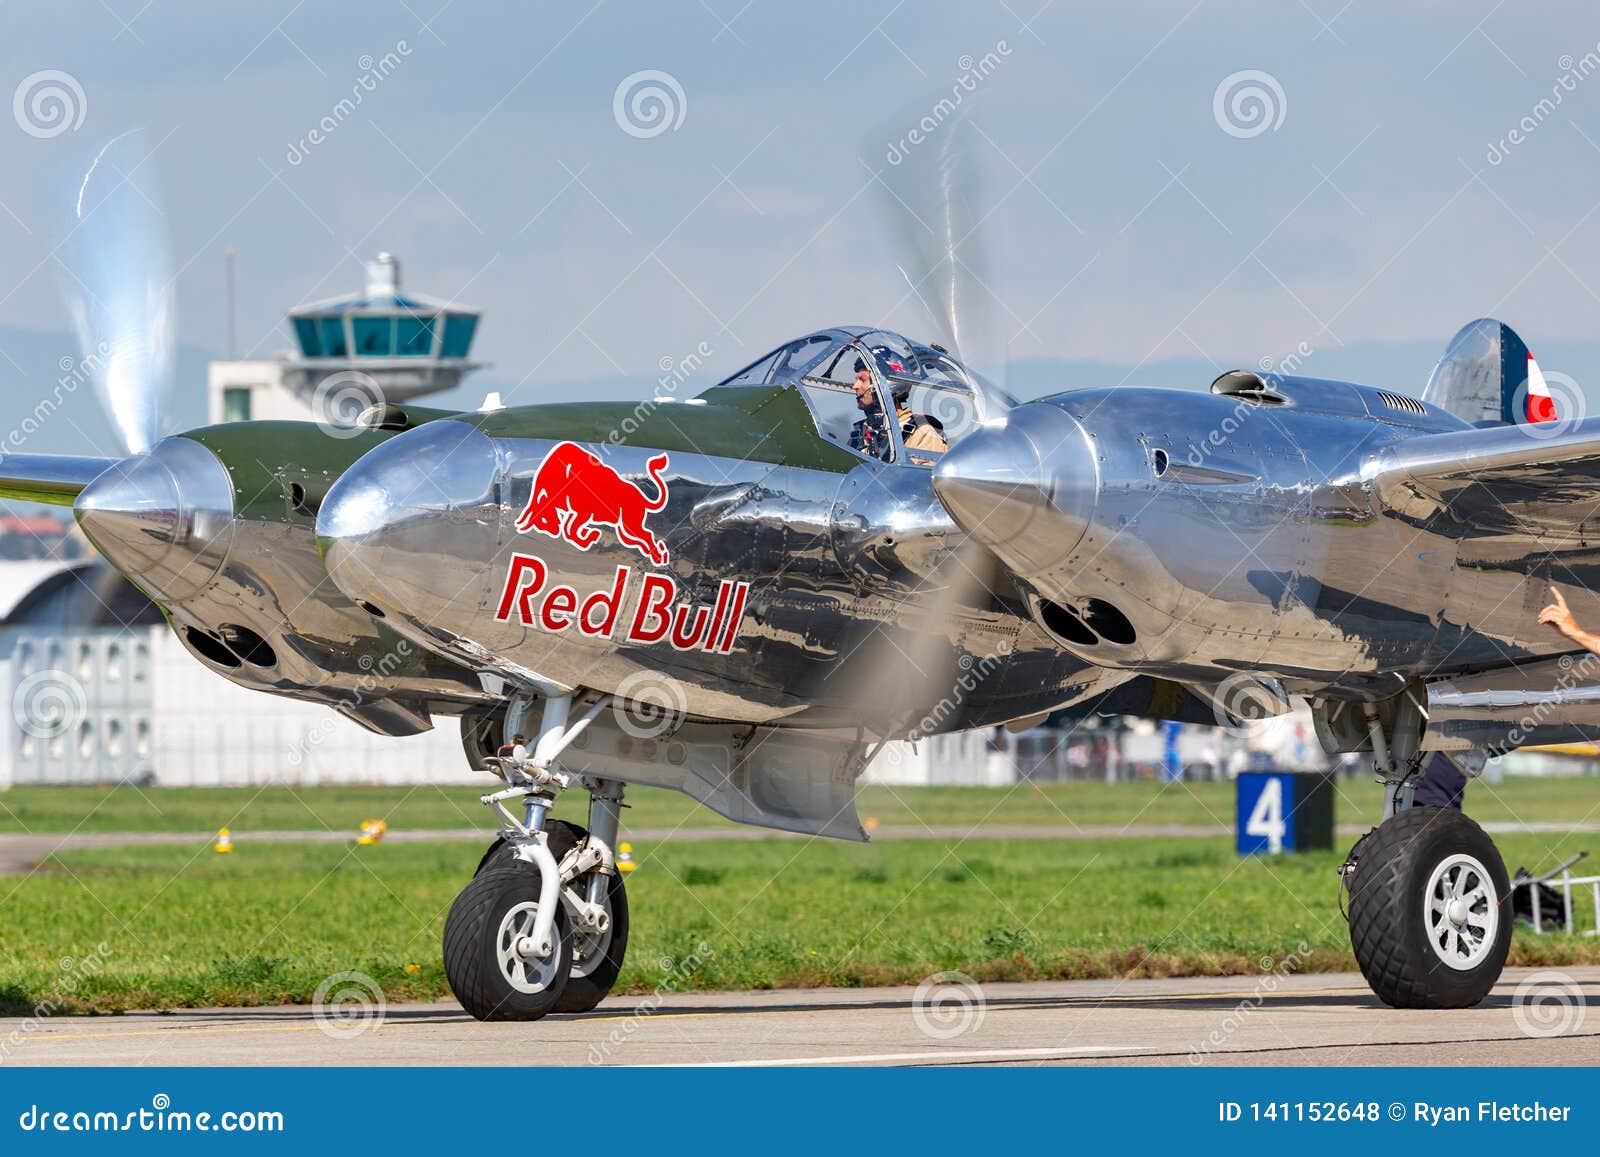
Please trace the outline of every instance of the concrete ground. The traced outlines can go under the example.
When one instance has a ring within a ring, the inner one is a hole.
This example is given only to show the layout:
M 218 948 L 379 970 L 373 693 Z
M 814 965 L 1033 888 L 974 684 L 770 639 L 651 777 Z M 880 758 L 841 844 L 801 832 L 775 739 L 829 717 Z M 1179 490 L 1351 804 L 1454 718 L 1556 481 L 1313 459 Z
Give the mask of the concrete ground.
M 6 1063 L 20 1065 L 570 1065 L 1191 1065 L 1600 1065 L 1600 1008 L 1600 966 L 1550 973 L 1511 969 L 1482 1006 L 1454 1012 L 1400 1012 L 1380 1005 L 1357 974 L 946 986 L 931 999 L 910 988 L 629 996 L 610 999 L 593 1013 L 524 1024 L 475 1024 L 454 1003 L 394 1005 L 344 1023 L 302 1006 L 0 1021 L 0 1046 Z

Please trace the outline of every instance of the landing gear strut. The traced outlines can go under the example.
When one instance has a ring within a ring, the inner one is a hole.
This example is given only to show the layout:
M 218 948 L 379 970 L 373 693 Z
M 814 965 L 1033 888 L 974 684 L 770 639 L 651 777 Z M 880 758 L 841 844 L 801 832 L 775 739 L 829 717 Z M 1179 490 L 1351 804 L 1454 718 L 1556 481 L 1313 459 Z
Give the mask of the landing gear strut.
M 1399 1008 L 1460 1008 L 1478 1004 L 1498 980 L 1508 955 L 1512 929 L 1509 880 L 1502 860 L 1489 835 L 1457 809 L 1416 805 L 1413 788 L 1423 757 L 1419 750 L 1425 720 L 1418 688 L 1410 688 L 1399 697 L 1387 735 L 1375 704 L 1365 706 L 1375 766 L 1383 778 L 1385 794 L 1384 822 L 1357 842 L 1340 873 L 1348 894 L 1351 943 L 1360 969 L 1378 998 Z
M 466 1011 L 479 1020 L 535 1020 L 551 1012 L 588 1012 L 608 994 L 620 971 L 629 934 L 626 892 L 614 859 L 623 789 L 619 782 L 582 779 L 591 796 L 590 830 L 548 817 L 558 793 L 576 780 L 558 769 L 557 757 L 610 702 L 603 698 L 569 726 L 570 694 L 545 698 L 538 741 L 531 759 L 495 761 L 508 787 L 482 798 L 503 817 L 503 833 L 484 855 L 474 878 L 457 898 L 446 921 L 443 950 L 447 979 Z M 524 816 L 520 821 L 505 805 L 520 798 Z

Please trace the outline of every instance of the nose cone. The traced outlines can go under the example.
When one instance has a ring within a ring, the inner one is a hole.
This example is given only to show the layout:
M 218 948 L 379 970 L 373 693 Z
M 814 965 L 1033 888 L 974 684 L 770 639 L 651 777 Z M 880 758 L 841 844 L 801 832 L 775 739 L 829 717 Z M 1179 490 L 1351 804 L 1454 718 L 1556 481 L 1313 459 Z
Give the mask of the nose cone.
M 1065 558 L 1084 537 L 1095 512 L 1098 484 L 1094 447 L 1082 425 L 1051 403 L 1032 403 L 1009 411 L 1003 425 L 982 428 L 961 439 L 940 459 L 933 472 L 933 488 L 961 528 L 1024 577 L 1038 576 Z
M 164 440 L 145 454 L 120 462 L 95 479 L 80 493 L 74 505 L 75 516 L 84 533 L 107 560 L 166 604 L 184 601 L 205 587 L 225 563 L 233 534 L 233 483 L 222 464 L 207 448 L 183 436 Z
M 466 423 L 442 419 L 393 437 L 360 458 L 332 485 L 319 510 L 316 533 L 329 575 L 348 598 L 378 607 L 386 614 L 451 630 L 447 625 L 477 612 L 482 564 L 492 556 L 497 542 L 499 511 L 495 485 L 499 460 L 493 440 Z

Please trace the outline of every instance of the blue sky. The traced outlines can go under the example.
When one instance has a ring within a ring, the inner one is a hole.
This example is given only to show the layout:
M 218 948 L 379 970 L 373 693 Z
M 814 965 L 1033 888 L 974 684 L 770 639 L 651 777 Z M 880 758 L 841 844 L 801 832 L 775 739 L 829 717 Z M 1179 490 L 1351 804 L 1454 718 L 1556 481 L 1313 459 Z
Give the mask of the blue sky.
M 792 333 L 827 324 L 875 320 L 919 334 L 929 329 L 895 265 L 904 258 L 869 161 L 918 122 L 987 53 L 997 62 L 969 97 L 996 337 L 1031 390 L 1174 376 L 1201 386 L 1215 370 L 1309 349 L 1306 372 L 1379 377 L 1409 389 L 1460 323 L 1491 311 L 1515 324 L 1549 367 L 1586 381 L 1600 352 L 1600 75 L 1580 75 L 1585 54 L 1600 62 L 1600 18 L 1591 5 L 1298 0 L 1290 3 L 850 3 L 507 4 L 425 1 L 318 4 L 97 0 L 8 7 L 0 60 L 7 91 L 43 69 L 68 72 L 83 89 L 83 124 L 41 139 L 0 118 L 0 316 L 0 370 L 25 398 L 33 375 L 73 348 L 53 258 L 73 180 L 101 141 L 141 126 L 153 148 L 178 278 L 181 414 L 197 413 L 199 366 L 223 348 L 222 250 L 238 250 L 240 346 L 263 356 L 285 345 L 284 308 L 359 285 L 359 260 L 382 247 L 402 256 L 409 286 L 485 309 L 477 353 L 493 364 L 466 393 L 499 387 L 512 402 L 571 397 L 601 386 L 628 394 L 704 341 L 729 371 Z M 682 124 L 647 138 L 625 132 L 612 108 L 619 82 L 642 69 L 668 73 L 682 90 Z M 1272 127 L 1219 123 L 1213 100 L 1226 78 L 1248 70 L 1271 76 Z M 319 143 L 289 155 L 386 52 L 398 62 Z M 1535 126 L 1515 145 L 1506 138 L 1525 118 Z

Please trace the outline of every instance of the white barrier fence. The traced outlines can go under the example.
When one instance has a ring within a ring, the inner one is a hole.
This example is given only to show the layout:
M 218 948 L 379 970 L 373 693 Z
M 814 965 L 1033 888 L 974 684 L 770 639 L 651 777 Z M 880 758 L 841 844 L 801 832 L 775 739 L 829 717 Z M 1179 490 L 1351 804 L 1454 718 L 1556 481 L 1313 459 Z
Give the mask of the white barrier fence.
M 1591 919 L 1582 934 L 1586 936 L 1600 936 L 1600 876 L 1573 877 L 1564 867 L 1559 874 L 1513 881 L 1513 888 L 1528 887 L 1531 903 L 1533 932 L 1541 935 L 1546 931 L 1541 890 L 1541 885 L 1559 891 L 1562 897 L 1560 915 L 1563 932 L 1573 934 L 1575 927 L 1574 889 L 1589 889 Z
M 0 715 L 0 788 L 17 784 L 113 783 L 128 780 L 172 786 L 483 783 L 487 777 L 467 767 L 455 718 L 441 718 L 435 730 L 416 737 L 394 738 L 372 734 L 326 707 L 241 688 L 201 666 L 164 625 L 151 627 L 49 630 L 21 627 L 0 628 L 0 691 L 10 709 Z

